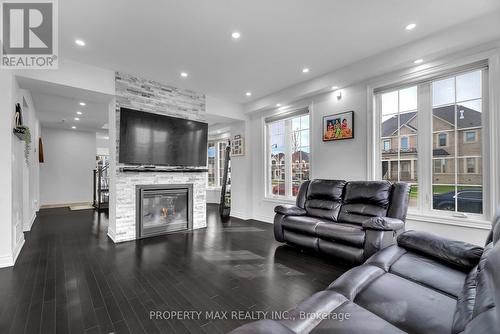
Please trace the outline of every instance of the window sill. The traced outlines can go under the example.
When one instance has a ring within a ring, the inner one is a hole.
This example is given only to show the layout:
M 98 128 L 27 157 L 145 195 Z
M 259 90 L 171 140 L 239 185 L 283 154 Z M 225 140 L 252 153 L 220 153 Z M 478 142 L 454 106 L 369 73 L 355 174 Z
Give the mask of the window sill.
M 442 215 L 429 213 L 413 212 L 409 211 L 407 215 L 407 220 L 410 220 L 420 222 L 439 224 L 458 226 L 462 227 L 488 230 L 491 229 L 491 222 L 486 220 L 473 217 L 455 217 L 447 215 Z
M 271 197 L 267 196 L 263 198 L 263 201 L 268 202 L 279 204 L 290 204 L 295 205 L 296 203 L 296 199 L 294 198 L 285 198 L 287 197 L 282 198 L 276 197 Z

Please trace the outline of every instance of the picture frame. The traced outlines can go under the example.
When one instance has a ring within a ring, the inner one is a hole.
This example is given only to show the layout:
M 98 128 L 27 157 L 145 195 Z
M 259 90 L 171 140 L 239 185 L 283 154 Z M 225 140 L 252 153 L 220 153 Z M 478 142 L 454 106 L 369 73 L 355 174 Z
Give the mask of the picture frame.
M 322 126 L 322 136 L 323 142 L 343 140 L 350 139 L 354 139 L 354 128 L 355 124 L 354 121 L 354 110 L 345 112 L 329 115 L 323 117 Z
M 235 135 L 231 143 L 232 152 L 231 150 L 231 156 L 244 156 L 245 152 L 244 145 L 244 138 L 240 135 Z

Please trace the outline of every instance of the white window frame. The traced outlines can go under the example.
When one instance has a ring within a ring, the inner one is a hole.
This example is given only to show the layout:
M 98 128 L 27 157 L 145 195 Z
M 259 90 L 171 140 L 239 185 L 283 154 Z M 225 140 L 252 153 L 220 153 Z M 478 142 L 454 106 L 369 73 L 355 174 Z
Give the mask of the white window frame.
M 271 180 L 271 166 L 269 150 L 270 136 L 269 125 L 274 122 L 279 121 L 286 121 L 298 117 L 307 115 L 309 118 L 309 178 L 313 180 L 312 170 L 313 160 L 312 137 L 313 139 L 312 113 L 313 105 L 308 105 L 310 106 L 299 108 L 308 111 L 301 114 L 294 114 L 294 111 L 300 109 L 294 109 L 283 112 L 281 114 L 276 115 L 276 120 L 272 122 L 267 122 L 263 120 L 264 149 L 263 151 L 265 156 L 264 161 L 264 190 L 265 188 L 264 200 L 279 203 L 287 203 L 294 204 L 296 200 L 296 196 L 292 196 L 292 174 L 285 175 L 285 196 L 273 194 L 270 186 Z M 285 157 L 289 155 L 290 159 L 285 159 L 285 170 L 292 170 L 292 165 L 291 156 L 292 154 L 290 145 L 286 145 Z M 293 131 L 290 124 L 285 123 L 285 138 L 290 138 Z M 289 114 L 293 114 L 294 115 L 286 116 Z
M 221 143 L 225 143 L 228 144 L 228 139 L 216 139 L 212 140 L 208 140 L 207 146 L 208 148 L 208 144 L 214 144 L 215 150 L 215 156 L 214 173 L 215 173 L 214 177 L 214 181 L 215 185 L 211 186 L 208 186 L 208 172 L 207 175 L 207 188 L 210 189 L 219 189 L 222 187 L 221 184 L 222 181 L 220 175 L 220 152 L 219 148 Z M 208 156 L 207 158 L 207 167 L 208 165 Z
M 422 209 L 432 207 L 432 198 L 428 195 L 432 193 L 430 182 L 423 182 L 419 189 L 419 207 L 415 209 L 410 209 L 407 216 L 409 220 L 418 222 L 433 223 L 487 229 L 491 228 L 490 219 L 494 216 L 494 211 L 500 200 L 500 152 L 500 116 L 493 111 L 500 109 L 500 54 L 498 50 L 491 50 L 457 59 L 451 56 L 438 60 L 423 67 L 416 68 L 411 71 L 405 70 L 368 83 L 367 87 L 368 99 L 368 104 L 367 123 L 373 125 L 368 127 L 367 144 L 368 148 L 367 157 L 367 180 L 379 180 L 381 166 L 380 161 L 380 144 L 374 145 L 381 139 L 379 125 L 381 104 L 375 97 L 376 88 L 393 86 L 395 88 L 401 88 L 405 85 L 411 86 L 427 80 L 455 75 L 460 71 L 469 72 L 478 68 L 478 64 L 487 64 L 489 71 L 482 77 L 488 88 L 483 94 L 483 110 L 488 110 L 483 121 L 483 150 L 482 154 L 483 162 L 483 191 L 485 195 L 482 215 L 449 213 L 445 211 Z M 432 180 L 432 171 L 431 156 L 419 160 L 418 170 L 420 179 Z M 418 147 L 427 146 L 432 151 L 432 137 L 422 133 L 418 138 Z M 430 88 L 422 90 L 419 86 L 419 98 L 429 99 L 427 105 L 431 106 L 431 95 Z M 426 115 L 419 124 L 431 124 L 431 111 L 419 114 Z
M 390 139 L 383 139 L 383 150 L 384 152 L 388 152 L 391 150 L 392 142 L 391 144 L 392 140 Z M 388 147 L 386 150 L 385 144 L 388 143 Z
M 464 133 L 463 142 L 466 143 L 476 143 L 478 140 L 478 134 L 477 130 L 465 130 Z M 471 141 L 467 139 L 467 133 L 474 133 L 474 140 Z
M 436 146 L 440 148 L 444 147 L 448 147 L 449 141 L 449 137 L 448 132 L 439 132 L 437 133 L 436 134 L 436 140 L 437 144 Z M 441 135 L 445 135 L 445 145 L 441 145 L 440 141 L 440 137 Z
M 410 148 L 410 140 L 409 136 L 403 135 L 401 135 L 400 138 L 400 150 L 403 152 L 404 149 L 402 143 L 403 139 L 406 139 L 407 143 L 407 148 L 404 150 L 408 151 Z

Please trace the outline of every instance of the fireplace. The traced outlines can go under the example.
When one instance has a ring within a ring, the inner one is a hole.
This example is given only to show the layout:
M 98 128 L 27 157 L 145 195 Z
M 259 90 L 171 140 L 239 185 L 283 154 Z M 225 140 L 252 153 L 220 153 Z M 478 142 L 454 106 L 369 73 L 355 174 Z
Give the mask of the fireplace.
M 142 238 L 192 229 L 193 211 L 192 207 L 193 189 L 192 184 L 165 184 L 161 185 L 136 185 L 136 214 L 137 212 L 136 226 L 137 238 Z

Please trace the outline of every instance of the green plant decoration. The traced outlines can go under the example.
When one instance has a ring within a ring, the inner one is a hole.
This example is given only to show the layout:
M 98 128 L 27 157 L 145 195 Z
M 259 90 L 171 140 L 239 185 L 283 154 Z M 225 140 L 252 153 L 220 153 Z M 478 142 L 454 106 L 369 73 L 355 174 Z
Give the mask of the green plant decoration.
M 22 125 L 22 126 L 18 127 L 24 130 L 23 135 L 24 138 L 23 139 L 25 143 L 25 151 L 24 149 L 25 156 L 25 160 L 28 165 L 29 165 L 29 160 L 31 145 L 31 135 L 29 127 L 27 126 Z

